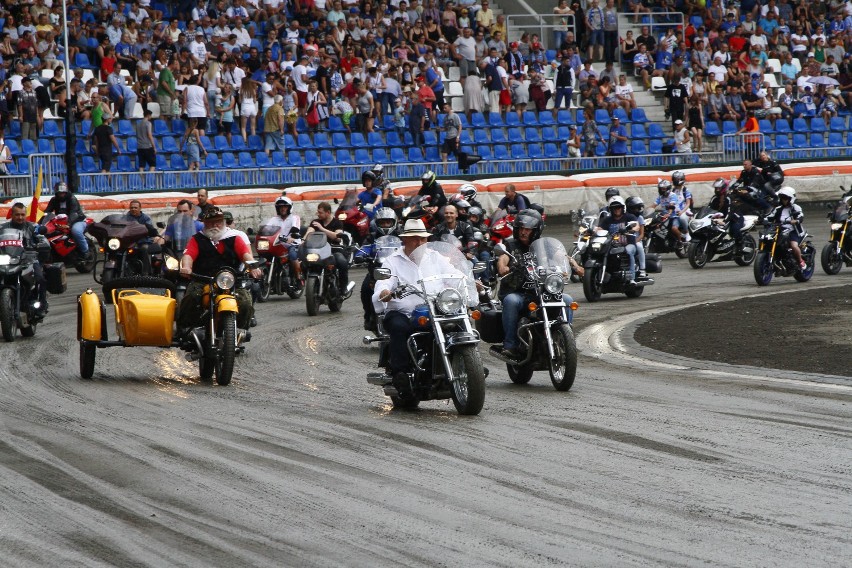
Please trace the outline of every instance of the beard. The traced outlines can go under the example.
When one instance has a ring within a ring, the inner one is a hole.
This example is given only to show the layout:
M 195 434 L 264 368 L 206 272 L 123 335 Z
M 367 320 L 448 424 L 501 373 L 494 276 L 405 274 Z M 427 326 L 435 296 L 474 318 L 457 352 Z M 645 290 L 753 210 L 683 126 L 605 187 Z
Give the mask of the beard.
M 217 242 L 221 239 L 225 232 L 225 228 L 215 227 L 207 227 L 201 232 L 213 242 Z

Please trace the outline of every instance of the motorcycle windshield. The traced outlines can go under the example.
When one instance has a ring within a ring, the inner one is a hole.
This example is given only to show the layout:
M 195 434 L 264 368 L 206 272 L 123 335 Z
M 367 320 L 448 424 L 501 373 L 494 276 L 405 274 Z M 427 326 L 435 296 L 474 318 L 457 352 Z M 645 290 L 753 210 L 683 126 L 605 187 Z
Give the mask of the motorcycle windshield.
M 270 236 L 274 235 L 281 230 L 281 226 L 277 224 L 277 217 L 271 217 L 264 222 L 260 227 L 258 231 L 258 236 Z
M 435 297 L 441 292 L 449 288 L 455 289 L 461 296 L 466 305 L 475 307 L 478 297 L 475 282 L 472 275 L 472 264 L 454 245 L 444 242 L 429 242 L 417 248 L 411 255 L 411 259 L 418 266 L 425 292 L 429 297 Z
M 305 255 L 312 253 L 319 255 L 318 260 L 323 260 L 332 256 L 332 250 L 325 233 L 317 231 L 311 233 L 307 236 L 303 245 L 303 248 Z
M 583 203 L 582 207 L 578 211 L 578 222 L 581 227 L 594 228 L 599 220 L 601 207 L 596 205 L 590 201 L 588 201 Z
M 834 222 L 845 222 L 848 218 L 849 212 L 849 208 L 845 202 L 846 201 L 840 201 L 834 211 L 833 216 Z
M 167 229 L 170 233 L 174 251 L 179 254 L 185 249 L 190 238 L 197 232 L 195 226 L 195 221 L 193 217 L 186 214 L 178 213 L 169 218 L 167 225 Z
M 454 235 L 450 234 L 446 234 L 440 237 L 441 242 L 447 243 L 455 247 L 459 250 L 463 249 L 462 248 L 462 244 L 460 240 Z
M 386 258 L 392 254 L 402 246 L 401 239 L 396 236 L 390 235 L 388 236 L 383 236 L 377 239 L 374 245 L 374 248 L 376 256 L 376 260 L 380 263 Z
M 709 206 L 705 206 L 696 213 L 695 218 L 698 219 L 714 215 L 719 212 Z
M 23 235 L 20 230 L 12 229 L 4 229 L 0 234 L 0 255 L 12 257 L 20 256 L 24 252 Z
M 538 268 L 544 267 L 549 272 L 558 272 L 568 276 L 571 272 L 568 260 L 568 255 L 563 244 L 556 239 L 551 237 L 543 237 L 533 242 L 530 248 L 530 252 L 535 256 Z
M 340 203 L 338 207 L 338 211 L 346 211 L 352 209 L 356 207 L 358 202 L 358 196 L 359 192 L 357 188 L 347 188 L 343 199 Z

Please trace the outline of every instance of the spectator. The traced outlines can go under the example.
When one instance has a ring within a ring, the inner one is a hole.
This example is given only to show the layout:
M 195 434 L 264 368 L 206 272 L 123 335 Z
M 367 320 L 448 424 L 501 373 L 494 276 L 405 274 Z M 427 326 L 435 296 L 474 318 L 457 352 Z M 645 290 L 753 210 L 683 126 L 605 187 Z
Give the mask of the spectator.
M 779 95 L 778 100 L 778 105 L 781 110 L 781 118 L 788 121 L 792 126 L 792 120 L 795 116 L 794 109 L 797 101 L 793 92 L 793 88 L 792 83 L 788 81 L 785 85 L 784 92 Z
M 423 104 L 420 99 L 419 93 L 413 92 L 411 95 L 411 106 L 409 114 L 409 130 L 411 134 L 413 145 L 418 148 L 424 153 L 425 140 L 422 132 L 427 129 L 429 122 L 429 112 Z
M 308 102 L 308 124 L 312 131 L 316 131 L 319 127 L 327 119 L 329 115 L 326 96 L 318 89 L 318 84 L 316 80 L 311 79 L 309 83 Z M 313 119 L 311 116 L 314 109 L 316 113 Z M 317 124 L 311 124 L 315 117 Z
M 193 77 L 183 91 L 183 105 L 188 118 L 195 119 L 203 137 L 205 130 L 210 114 L 210 107 L 206 91 L 201 85 L 204 78 L 203 74 L 199 73 Z
M 674 152 L 681 154 L 688 154 L 692 153 L 692 146 L 690 133 L 685 124 L 684 121 L 679 119 L 674 122 Z
M 747 111 L 742 98 L 737 87 L 735 86 L 731 86 L 725 99 L 725 109 L 724 120 L 734 121 L 738 123 L 745 117 Z
M 158 78 L 157 97 L 160 108 L 160 114 L 164 119 L 169 120 L 177 114 L 175 104 L 178 99 L 174 74 L 178 69 L 177 58 L 173 57 L 165 68 L 161 70 Z
M 373 132 L 374 122 L 374 102 L 372 94 L 369 91 L 366 84 L 360 84 L 358 88 L 358 93 L 356 101 L 356 108 L 357 112 L 355 129 L 366 134 Z
M 554 107 L 552 111 L 555 120 L 558 110 L 562 108 L 563 100 L 565 103 L 565 108 L 570 108 L 572 103 L 573 92 L 576 80 L 576 78 L 568 57 L 563 57 L 559 65 L 556 69 L 555 80 L 555 96 Z
M 280 150 L 283 152 L 285 149 L 284 141 L 285 119 L 285 113 L 281 104 L 283 100 L 282 95 L 274 95 L 272 106 L 268 109 L 264 116 L 264 134 L 265 142 L 264 151 L 268 157 L 272 151 Z
M 239 98 L 240 98 L 240 129 L 243 140 L 247 143 L 248 134 L 249 130 L 252 136 L 256 135 L 258 108 L 257 91 L 258 93 L 258 83 L 249 77 L 245 77 L 241 83 Z
M 615 53 L 618 46 L 618 20 L 614 0 L 607 0 L 605 8 L 603 10 L 603 41 L 605 57 L 605 61 L 611 63 L 615 62 Z
M 112 162 L 114 157 L 113 148 L 120 152 L 121 149 L 112 129 L 111 124 L 114 117 L 110 114 L 105 114 L 103 118 L 105 122 L 93 130 L 94 150 L 100 160 L 102 173 L 106 173 L 110 172 Z
M 23 139 L 29 139 L 35 142 L 38 138 L 41 113 L 40 114 L 38 99 L 32 85 L 32 81 L 29 76 L 22 79 L 22 89 L 17 96 L 17 111 L 18 119 L 21 124 L 21 134 Z
M 603 59 L 604 31 L 604 13 L 598 6 L 598 0 L 590 0 L 589 5 L 590 6 L 585 16 L 585 27 L 588 32 L 588 56 L 589 60 L 594 60 L 596 50 L 598 54 L 597 60 Z
M 463 102 L 465 115 L 469 122 L 471 122 L 473 113 L 483 113 L 483 105 L 482 82 L 477 69 L 473 66 L 464 81 L 463 96 Z
M 615 88 L 616 103 L 623 108 L 625 112 L 629 116 L 632 110 L 636 108 L 636 104 L 632 86 L 627 82 L 626 75 L 622 73 L 619 76 L 619 83 Z
M 186 158 L 189 170 L 192 171 L 200 169 L 201 159 L 201 152 L 206 158 L 207 152 L 201 141 L 202 131 L 198 128 L 199 120 L 195 118 L 190 118 L 188 126 L 184 134 L 181 146 L 185 148 L 186 152 Z
M 651 76 L 655 76 L 659 74 L 654 68 L 653 62 L 648 54 L 646 44 L 640 42 L 639 47 L 639 51 L 634 58 L 633 61 L 634 74 L 640 77 L 647 91 L 651 88 Z
M 462 127 L 460 119 L 455 113 L 449 103 L 445 101 L 443 110 L 446 115 L 444 121 L 443 129 L 445 133 L 445 138 L 442 147 L 441 156 L 442 154 L 442 160 L 446 165 L 448 156 L 451 153 L 457 158 L 460 147 L 460 139 L 462 131 Z
M 144 173 L 146 166 L 151 172 L 155 171 L 156 163 L 156 145 L 152 133 L 151 117 L 153 112 L 146 107 L 143 111 L 143 118 L 137 121 L 134 127 L 135 129 L 137 145 L 137 162 L 139 171 Z
M 624 64 L 631 65 L 635 56 L 639 51 L 637 43 L 633 36 L 633 31 L 629 29 L 626 33 L 626 37 L 620 40 L 620 45 L 621 59 L 623 66 Z
M 621 124 L 618 116 L 613 116 L 609 131 L 609 142 L 607 155 L 612 156 L 625 156 L 628 150 L 627 141 L 628 140 L 626 128 Z
M 230 147 L 231 143 L 232 130 L 234 119 L 234 110 L 236 107 L 236 98 L 231 83 L 224 83 L 222 86 L 221 94 L 217 95 L 214 107 L 216 111 L 218 119 L 218 131 L 224 134 Z
M 585 155 L 593 158 L 596 154 L 597 142 L 604 143 L 602 136 L 599 131 L 596 123 L 594 119 L 594 106 L 588 103 L 584 108 L 584 121 L 582 127 L 582 133 L 585 144 Z
M 581 141 L 580 136 L 578 133 L 576 125 L 569 125 L 569 135 L 566 141 L 567 149 L 569 158 L 579 158 L 581 154 Z M 570 159 L 568 162 L 568 168 L 574 167 L 575 161 Z

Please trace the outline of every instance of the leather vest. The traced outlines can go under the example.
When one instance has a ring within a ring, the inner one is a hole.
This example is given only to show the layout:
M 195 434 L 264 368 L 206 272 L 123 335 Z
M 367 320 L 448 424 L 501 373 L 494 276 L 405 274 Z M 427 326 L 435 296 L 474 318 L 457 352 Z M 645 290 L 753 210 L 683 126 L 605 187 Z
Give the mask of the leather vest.
M 230 267 L 238 270 L 241 261 L 237 256 L 234 248 L 236 236 L 229 237 L 221 241 L 224 246 L 224 252 L 220 254 L 209 238 L 200 233 L 196 233 L 193 237 L 198 245 L 198 255 L 193 264 L 193 272 L 203 275 L 212 277 L 216 275 L 219 270 L 224 267 Z

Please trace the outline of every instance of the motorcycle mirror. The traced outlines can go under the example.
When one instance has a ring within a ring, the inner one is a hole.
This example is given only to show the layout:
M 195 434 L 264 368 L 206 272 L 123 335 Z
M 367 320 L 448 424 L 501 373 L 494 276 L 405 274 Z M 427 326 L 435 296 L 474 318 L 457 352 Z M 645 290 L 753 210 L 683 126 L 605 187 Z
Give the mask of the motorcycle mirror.
M 634 221 L 629 223 L 628 223 L 626 228 L 630 231 L 634 231 L 638 230 L 639 225 L 638 222 Z
M 253 261 L 248 261 L 244 262 L 245 265 L 248 270 L 253 270 L 251 269 L 257 268 L 261 266 L 266 262 L 262 260 L 251 260 Z
M 334 198 L 333 201 L 335 204 L 339 204 L 339 200 L 338 198 Z
M 379 281 L 380 280 L 385 280 L 391 278 L 392 274 L 390 269 L 386 268 L 376 268 L 373 272 L 373 276 L 375 280 Z
M 161 229 L 165 229 L 166 227 L 165 223 L 161 222 L 157 222 L 156 225 L 157 228 Z
M 508 254 L 508 252 L 503 243 L 499 243 L 494 246 L 494 251 L 496 255 L 500 256 Z
M 473 273 L 480 273 L 485 271 L 487 267 L 486 263 L 482 262 L 478 262 L 474 264 L 473 269 Z
M 473 235 L 473 240 L 479 241 L 483 239 L 483 235 L 482 232 L 478 231 L 475 231 Z

